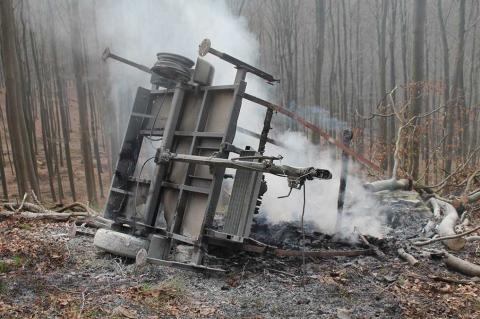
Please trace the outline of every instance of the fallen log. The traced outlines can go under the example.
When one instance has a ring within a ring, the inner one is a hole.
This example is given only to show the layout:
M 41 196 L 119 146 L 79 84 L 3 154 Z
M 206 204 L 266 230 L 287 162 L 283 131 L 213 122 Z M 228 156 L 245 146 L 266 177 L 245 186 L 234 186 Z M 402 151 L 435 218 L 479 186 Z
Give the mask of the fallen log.
M 434 243 L 440 241 L 446 240 L 453 239 L 465 236 L 476 231 L 480 229 L 480 225 L 479 225 L 474 228 L 468 231 L 466 231 L 462 233 L 452 235 L 443 237 L 439 237 L 428 240 L 413 242 L 414 245 L 419 246 L 423 246 Z M 473 237 L 480 237 L 480 236 L 470 236 Z
M 377 192 L 385 190 L 393 191 L 396 190 L 411 190 L 412 184 L 410 180 L 408 179 L 395 179 L 391 178 L 393 179 L 375 181 L 373 182 L 364 184 L 364 188 L 369 191 L 372 192 Z
M 115 221 L 99 216 L 93 216 L 89 215 L 84 218 L 78 218 L 75 220 L 76 224 L 80 224 L 86 226 L 86 227 L 97 228 L 103 228 L 110 229 Z
M 468 236 L 470 237 L 466 237 L 465 239 L 467 242 L 480 241 L 480 236 Z
M 43 206 L 27 202 L 23 202 L 22 204 L 10 202 L 8 202 L 2 204 L 4 208 L 18 212 L 22 210 L 35 213 L 46 213 L 50 214 L 57 213 L 56 211 L 50 210 L 43 207 Z
M 467 195 L 467 199 L 468 203 L 473 203 L 479 200 L 480 200 L 480 190 L 479 190 L 468 196 Z
M 480 266 L 476 264 L 469 262 L 445 252 L 444 255 L 446 257 L 445 262 L 446 266 L 451 269 L 459 272 L 466 275 L 474 277 L 479 277 L 480 275 Z
M 38 220 L 42 220 L 47 219 L 57 221 L 66 221 L 72 218 L 80 217 L 84 217 L 89 214 L 85 212 L 77 212 L 65 213 L 51 212 L 39 213 L 27 211 L 18 212 L 4 211 L 0 211 L 0 218 L 15 218 L 19 219 Z
M 3 220 L 9 218 L 31 220 L 49 220 L 58 222 L 67 221 L 73 219 L 77 225 L 83 225 L 87 227 L 96 228 L 105 228 L 109 229 L 113 223 L 113 221 L 99 216 L 92 216 L 85 212 L 71 212 L 65 213 L 50 211 L 47 210 L 46 212 L 39 212 L 23 211 L 19 212 L 11 211 L 0 211 L 0 220 Z
M 441 217 L 441 209 L 436 199 L 431 197 L 428 201 L 432 208 L 433 214 L 433 219 L 428 221 L 428 222 L 424 228 L 423 228 L 422 232 L 428 235 L 428 234 L 432 232 L 437 224 Z
M 74 202 L 72 203 L 67 205 L 56 210 L 58 212 L 63 212 L 67 210 L 71 210 L 78 207 L 80 208 L 84 211 L 88 212 L 93 215 L 99 215 L 98 212 L 97 212 L 88 206 L 82 203 L 78 202 Z
M 437 232 L 441 237 L 450 236 L 455 236 L 455 226 L 459 218 L 458 215 L 457 210 L 450 204 L 437 199 L 435 199 L 441 208 L 444 213 L 444 217 L 438 226 Z M 465 238 L 457 237 L 452 237 L 452 238 L 442 240 L 443 244 L 447 246 L 450 249 L 456 251 L 461 250 L 465 246 L 466 242 Z
M 374 252 L 374 253 L 379 259 L 384 260 L 386 259 L 386 255 L 376 246 L 372 244 L 368 241 L 364 235 L 360 234 L 359 233 L 359 237 L 364 244 L 369 247 L 370 250 Z
M 399 248 L 397 251 L 398 255 L 404 260 L 408 262 L 410 265 L 414 266 L 418 264 L 419 262 L 417 259 L 410 254 L 406 252 L 403 248 Z

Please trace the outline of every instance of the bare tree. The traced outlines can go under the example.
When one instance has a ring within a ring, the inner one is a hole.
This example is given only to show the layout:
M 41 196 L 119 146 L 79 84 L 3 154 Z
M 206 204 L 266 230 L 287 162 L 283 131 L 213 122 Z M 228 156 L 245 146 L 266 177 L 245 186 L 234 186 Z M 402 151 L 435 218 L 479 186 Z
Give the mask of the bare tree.
M 80 30 L 80 17 L 78 0 L 72 0 L 70 3 L 70 16 L 71 38 L 71 45 L 73 61 L 73 66 L 75 78 L 79 112 L 82 153 L 84 165 L 87 191 L 89 201 L 95 203 L 97 202 L 97 198 L 94 173 L 92 152 L 91 145 L 91 137 L 89 128 L 88 113 L 88 108 L 85 83 L 84 70 L 84 61 L 82 51 L 82 36 Z
M 413 41 L 412 66 L 412 80 L 410 94 L 412 102 L 410 118 L 417 116 L 421 113 L 423 103 L 424 69 L 424 54 L 426 13 L 426 0 L 418 0 L 413 3 L 414 28 Z M 417 179 L 419 175 L 420 144 L 418 135 L 414 134 L 411 149 L 411 171 L 413 179 Z

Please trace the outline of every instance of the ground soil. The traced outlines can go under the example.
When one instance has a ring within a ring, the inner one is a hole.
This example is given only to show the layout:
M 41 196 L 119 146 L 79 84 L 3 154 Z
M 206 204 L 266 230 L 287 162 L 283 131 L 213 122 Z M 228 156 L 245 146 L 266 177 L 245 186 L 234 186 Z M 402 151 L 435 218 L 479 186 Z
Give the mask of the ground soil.
M 470 278 L 447 270 L 442 261 L 433 259 L 423 250 L 412 248 L 407 237 L 417 236 L 427 219 L 426 207 L 410 194 L 397 194 L 386 199 L 390 221 L 395 220 L 389 234 L 382 239 L 368 239 L 386 254 L 385 259 L 374 256 L 319 258 L 307 258 L 304 266 L 301 259 L 258 255 L 241 252 L 206 257 L 206 264 L 228 270 L 224 275 L 202 273 L 151 265 L 137 266 L 133 261 L 120 258 L 98 251 L 93 245 L 93 237 L 80 233 L 72 237 L 69 224 L 8 219 L 0 222 L 0 318 L 479 318 L 480 314 L 479 284 Z M 338 243 L 328 236 L 309 231 L 307 248 L 336 249 L 366 248 L 360 244 Z M 480 262 L 479 245 L 470 243 L 464 250 L 456 255 L 476 263 Z M 422 262 L 418 267 L 411 266 L 398 258 L 395 250 L 399 247 L 404 247 Z M 295 250 L 295 239 L 299 234 L 298 226 L 286 225 L 291 231 L 289 246 Z M 431 248 L 444 249 L 439 242 Z M 276 225 L 270 232 L 275 232 L 283 226 Z

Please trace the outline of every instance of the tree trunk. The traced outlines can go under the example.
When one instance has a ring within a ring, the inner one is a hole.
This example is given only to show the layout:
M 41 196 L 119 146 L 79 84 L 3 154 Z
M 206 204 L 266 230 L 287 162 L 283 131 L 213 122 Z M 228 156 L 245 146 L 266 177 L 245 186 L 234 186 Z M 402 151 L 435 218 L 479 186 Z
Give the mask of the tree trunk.
M 388 1 L 381 1 L 381 14 L 380 21 L 377 21 L 378 50 L 379 81 L 379 85 L 381 102 L 379 106 L 379 113 L 385 114 L 387 105 L 385 95 L 387 93 L 386 84 L 386 25 L 388 13 Z M 384 171 L 388 169 L 388 164 L 387 131 L 387 119 L 384 117 L 378 117 L 378 127 L 379 131 L 378 134 L 379 138 L 378 139 L 381 150 L 384 154 L 381 166 Z
M 316 6 L 316 33 L 317 37 L 316 56 L 315 64 L 316 68 L 315 71 L 314 94 L 314 101 L 315 107 L 321 107 L 322 95 L 322 74 L 324 58 L 325 38 L 325 0 L 316 0 L 315 4 Z M 313 139 L 314 143 L 320 143 L 320 136 L 314 132 Z M 314 122 L 315 124 L 320 125 L 320 119 L 316 115 Z
M 75 76 L 76 88 L 79 112 L 82 156 L 84 164 L 88 199 L 92 204 L 97 202 L 96 186 L 95 183 L 91 145 L 91 142 L 88 119 L 88 106 L 86 96 L 86 91 L 84 75 L 84 60 L 83 62 L 81 43 L 82 45 L 82 36 L 80 30 L 80 21 L 79 4 L 78 0 L 72 0 L 70 3 L 70 16 L 71 42 L 73 61 L 73 68 Z
M 22 86 L 19 77 L 20 71 L 17 48 L 15 41 L 16 33 L 13 6 L 11 0 L 0 1 L 0 16 L 2 35 L 2 42 L 1 46 L 3 62 L 3 68 L 5 72 L 6 96 L 6 106 L 10 139 L 14 157 L 15 171 L 19 196 L 22 196 L 28 189 L 28 184 L 40 196 L 37 177 L 32 163 L 35 159 L 30 151 L 25 120 L 22 103 Z
M 413 43 L 412 66 L 412 80 L 410 93 L 412 101 L 412 104 L 410 117 L 421 115 L 423 100 L 422 95 L 424 83 L 424 52 L 425 34 L 426 12 L 426 0 L 418 0 L 413 3 L 414 24 Z M 411 156 L 411 169 L 412 177 L 415 181 L 418 177 L 419 173 L 420 141 L 418 134 L 414 134 L 412 139 Z M 413 125 L 418 124 L 418 120 L 413 122 Z

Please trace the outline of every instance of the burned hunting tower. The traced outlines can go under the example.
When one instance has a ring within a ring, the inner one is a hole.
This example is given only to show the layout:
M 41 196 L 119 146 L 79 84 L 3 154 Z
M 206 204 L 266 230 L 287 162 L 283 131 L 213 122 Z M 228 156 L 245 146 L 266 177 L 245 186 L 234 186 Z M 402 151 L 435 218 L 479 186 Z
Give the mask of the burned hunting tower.
M 103 59 L 113 58 L 151 74 L 152 89 L 138 88 L 122 145 L 103 216 L 113 221 L 111 229 L 102 229 L 97 232 L 94 242 L 97 247 L 112 253 L 136 258 L 138 251 L 147 252 L 147 261 L 158 264 L 203 269 L 202 260 L 204 254 L 211 245 L 230 248 L 241 248 L 250 245 L 249 236 L 253 216 L 261 202 L 261 198 L 267 189 L 263 174 L 268 173 L 284 176 L 290 188 L 300 189 L 306 180 L 332 178 L 330 171 L 312 167 L 300 168 L 276 164 L 277 157 L 263 155 L 266 143 L 272 141 L 268 136 L 275 105 L 246 93 L 246 74 L 251 73 L 272 84 L 278 81 L 271 75 L 233 57 L 212 48 L 209 40 L 205 39 L 199 46 L 199 56 L 211 54 L 233 65 L 237 70 L 232 84 L 213 86 L 214 69 L 212 65 L 200 57 L 194 62 L 182 56 L 168 53 L 158 53 L 155 65 L 151 69 L 113 54 L 106 48 Z M 257 133 L 237 127 L 237 121 L 244 98 L 267 108 L 262 131 Z M 213 223 L 222 189 L 223 179 L 234 177 L 223 225 L 213 228 Z M 255 136 L 259 139 L 258 146 L 241 149 L 232 144 L 237 131 Z M 154 173 L 145 174 L 144 167 L 154 163 Z M 235 174 L 225 174 L 226 168 L 234 169 Z

